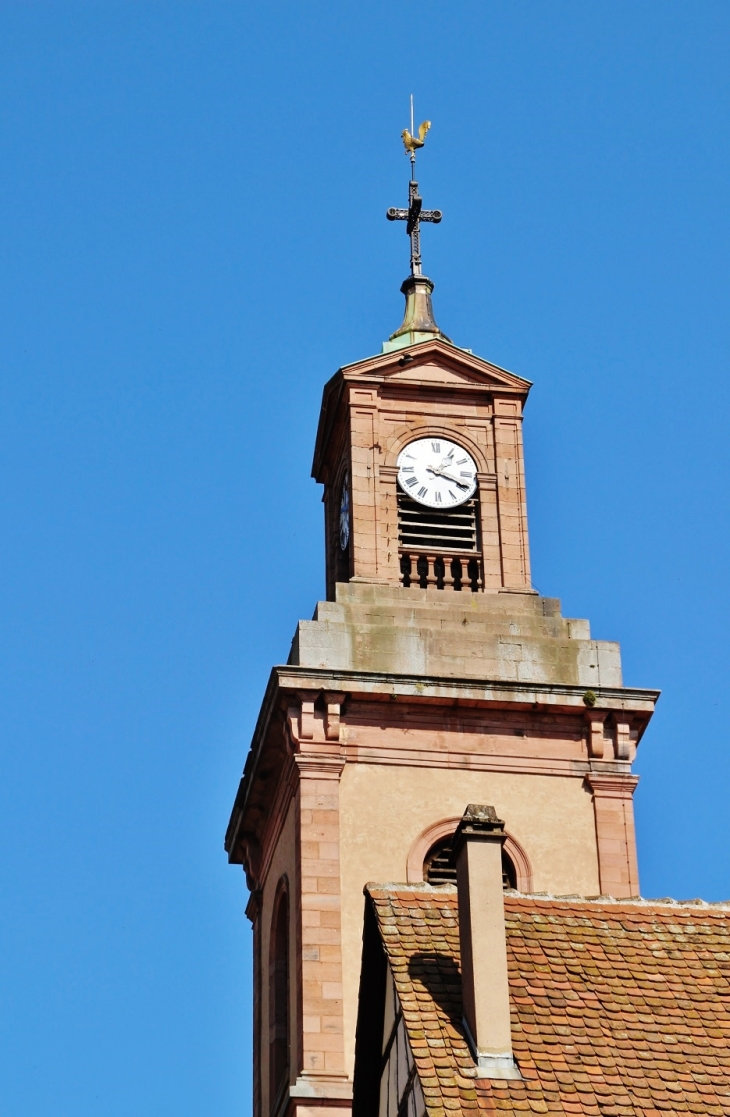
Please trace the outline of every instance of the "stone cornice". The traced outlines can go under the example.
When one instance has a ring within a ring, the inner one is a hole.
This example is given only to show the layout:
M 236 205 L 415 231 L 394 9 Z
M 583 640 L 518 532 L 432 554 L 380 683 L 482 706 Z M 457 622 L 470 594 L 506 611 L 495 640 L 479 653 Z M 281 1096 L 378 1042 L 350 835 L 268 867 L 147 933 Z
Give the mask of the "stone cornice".
M 272 668 L 226 834 L 225 848 L 231 857 L 237 847 L 238 835 L 252 789 L 256 772 L 273 717 L 281 708 L 283 695 L 292 695 L 301 699 L 302 693 L 336 692 L 338 698 L 345 695 L 377 701 L 407 701 L 489 709 L 514 709 L 582 714 L 586 711 L 584 687 L 498 680 L 467 679 L 303 667 L 288 665 Z M 648 722 L 660 692 L 647 689 L 595 687 L 595 710 L 631 713 Z
M 587 688 L 583 686 L 512 681 L 356 671 L 288 665 L 273 668 L 267 690 L 274 685 L 280 690 L 338 691 L 357 695 L 430 699 L 451 704 L 454 700 L 475 705 L 519 704 L 527 708 L 549 707 L 584 711 Z M 651 712 L 661 692 L 653 689 L 594 687 L 597 708 L 607 711 Z

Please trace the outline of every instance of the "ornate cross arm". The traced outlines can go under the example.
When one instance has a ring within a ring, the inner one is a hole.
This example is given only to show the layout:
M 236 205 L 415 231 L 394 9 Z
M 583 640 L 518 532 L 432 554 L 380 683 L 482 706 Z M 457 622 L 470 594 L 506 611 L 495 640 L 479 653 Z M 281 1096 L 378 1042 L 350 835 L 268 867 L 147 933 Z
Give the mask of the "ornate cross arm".
M 434 223 L 439 223 L 443 216 L 442 211 L 438 210 L 425 210 L 421 209 L 418 215 L 418 220 Z M 391 207 L 387 210 L 386 215 L 387 219 L 392 221 L 399 220 L 409 220 L 410 216 L 409 210 L 402 208 Z M 408 233 L 412 230 L 406 229 Z
M 420 234 L 420 222 L 439 223 L 443 216 L 441 210 L 423 210 L 422 205 L 422 199 L 418 192 L 418 184 L 412 179 L 409 183 L 409 205 L 408 209 L 393 207 L 389 208 L 386 213 L 387 219 L 392 221 L 399 220 L 408 221 L 406 230 L 411 242 L 411 274 L 416 275 L 421 275 Z

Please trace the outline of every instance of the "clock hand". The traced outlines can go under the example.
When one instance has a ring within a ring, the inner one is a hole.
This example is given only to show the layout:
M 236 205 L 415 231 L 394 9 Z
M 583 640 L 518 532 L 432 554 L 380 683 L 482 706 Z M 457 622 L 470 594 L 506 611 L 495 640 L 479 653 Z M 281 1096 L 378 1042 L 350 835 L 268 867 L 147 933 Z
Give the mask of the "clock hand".
M 454 450 L 451 451 L 448 456 L 443 457 L 437 470 L 434 469 L 433 471 L 439 473 L 445 468 L 451 464 L 453 458 Z M 428 467 L 426 468 L 430 469 L 433 467 Z
M 458 486 L 464 489 L 469 488 L 469 484 L 464 482 L 445 472 L 444 472 L 443 468 L 436 469 L 432 467 L 426 467 L 427 471 L 430 472 L 436 476 L 439 476 L 454 483 Z
M 449 474 L 441 470 L 440 475 L 446 479 L 452 482 L 465 489 L 470 487 L 468 482 L 464 482 Z

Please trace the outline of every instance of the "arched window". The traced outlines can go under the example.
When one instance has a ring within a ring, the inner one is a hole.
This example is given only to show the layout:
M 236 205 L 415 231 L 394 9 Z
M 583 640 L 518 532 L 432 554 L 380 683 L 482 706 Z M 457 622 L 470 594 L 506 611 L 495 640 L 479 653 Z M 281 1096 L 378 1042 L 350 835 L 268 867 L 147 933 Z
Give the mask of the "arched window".
M 289 903 L 286 883 L 281 881 L 275 902 L 272 920 L 269 954 L 269 1089 L 270 1107 L 272 1113 L 278 1104 L 283 1089 L 288 1079 L 289 1061 Z
M 424 879 L 428 884 L 436 885 L 449 883 L 456 884 L 456 864 L 452 847 L 453 836 L 448 836 L 433 845 L 426 856 L 424 863 Z M 517 874 L 513 862 L 503 847 L 502 852 L 502 876 L 504 889 L 516 889 Z

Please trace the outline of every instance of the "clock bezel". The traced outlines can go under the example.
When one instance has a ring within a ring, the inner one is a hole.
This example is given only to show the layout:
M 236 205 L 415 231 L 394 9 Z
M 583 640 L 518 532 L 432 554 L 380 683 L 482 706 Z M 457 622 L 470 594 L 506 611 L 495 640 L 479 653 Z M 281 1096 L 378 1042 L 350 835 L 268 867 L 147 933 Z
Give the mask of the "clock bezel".
M 471 451 L 449 434 L 423 434 L 413 438 L 399 451 L 396 461 L 398 487 L 402 493 L 420 506 L 435 511 L 448 512 L 454 509 L 461 508 L 476 496 L 478 488 L 478 466 Z M 404 475 L 404 459 L 413 446 L 431 442 L 433 455 L 442 455 L 445 448 L 450 447 L 466 456 L 472 474 L 468 491 L 460 495 L 460 499 L 445 504 L 436 499 L 429 500 L 422 497 L 411 481 L 410 487 Z

